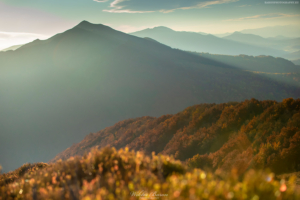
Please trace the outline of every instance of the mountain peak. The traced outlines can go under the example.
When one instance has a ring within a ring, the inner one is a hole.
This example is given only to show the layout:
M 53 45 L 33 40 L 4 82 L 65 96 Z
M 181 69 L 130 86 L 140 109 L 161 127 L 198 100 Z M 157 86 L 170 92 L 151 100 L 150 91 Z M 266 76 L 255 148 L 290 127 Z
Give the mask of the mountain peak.
M 152 28 L 154 30 L 168 31 L 174 31 L 174 30 L 164 26 L 160 26 Z
M 85 20 L 81 22 L 76 26 L 74 27 L 85 28 L 90 27 L 94 27 L 99 25 L 103 25 L 101 24 L 94 24 Z
M 111 28 L 102 24 L 94 24 L 85 20 L 81 22 L 76 26 L 74 27 L 76 27 L 89 30 L 94 29 L 92 30 L 97 29 L 111 29 Z
M 231 34 L 233 35 L 242 35 L 244 34 L 238 31 L 236 31 Z
M 84 26 L 89 25 L 93 25 L 93 24 L 85 20 L 84 20 L 77 25 L 78 26 Z

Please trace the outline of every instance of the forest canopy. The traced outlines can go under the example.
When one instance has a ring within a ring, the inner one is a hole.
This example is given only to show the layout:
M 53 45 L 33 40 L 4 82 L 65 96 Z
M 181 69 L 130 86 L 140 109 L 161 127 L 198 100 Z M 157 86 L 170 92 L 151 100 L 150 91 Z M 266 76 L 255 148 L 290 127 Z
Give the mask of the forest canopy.
M 143 151 L 149 155 L 153 152 L 171 155 L 182 161 L 186 161 L 189 166 L 203 168 L 231 170 L 233 166 L 237 168 L 240 174 L 250 168 L 258 169 L 269 168 L 276 173 L 284 173 L 300 171 L 300 160 L 298 159 L 300 155 L 300 99 L 295 99 L 289 98 L 279 102 L 269 100 L 263 101 L 259 101 L 255 99 L 247 100 L 243 102 L 232 102 L 220 104 L 201 104 L 189 107 L 182 111 L 174 115 L 164 115 L 158 118 L 152 117 L 143 117 L 125 120 L 117 123 L 113 126 L 106 128 L 96 133 L 92 133 L 88 135 L 79 143 L 72 146 L 55 157 L 52 162 L 62 159 L 65 160 L 72 156 L 79 155 L 84 155 L 85 152 L 89 152 L 93 147 L 102 148 L 108 145 L 112 146 L 118 149 L 127 147 L 136 151 Z

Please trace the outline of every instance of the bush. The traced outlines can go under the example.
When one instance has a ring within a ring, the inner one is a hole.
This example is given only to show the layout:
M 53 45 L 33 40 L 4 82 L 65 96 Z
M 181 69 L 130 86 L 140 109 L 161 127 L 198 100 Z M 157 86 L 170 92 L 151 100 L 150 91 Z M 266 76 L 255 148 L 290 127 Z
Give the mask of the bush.
M 272 200 L 281 199 L 300 199 L 300 194 L 294 182 L 294 176 L 287 181 L 276 181 L 273 174 L 269 172 L 249 170 L 243 177 L 239 177 L 236 170 L 232 170 L 229 174 L 218 170 L 214 173 L 208 172 L 198 169 L 187 170 L 185 165 L 171 157 L 162 155 L 156 155 L 153 153 L 151 157 L 146 156 L 140 152 L 129 151 L 128 148 L 117 151 L 113 148 L 105 148 L 100 150 L 95 149 L 90 153 L 81 158 L 77 157 L 64 161 L 59 161 L 50 165 L 35 165 L 34 170 L 28 170 L 28 164 L 11 173 L 17 176 L 13 181 L 0 186 L 0 200 L 22 199 L 26 200 L 59 199 L 75 200 L 80 199 L 86 200 L 115 199 L 139 199 L 143 197 L 150 199 L 149 195 L 161 199 L 268 199 Z M 0 178 L 7 177 L 7 174 L 2 174 Z M 40 168 L 37 166 L 44 166 Z

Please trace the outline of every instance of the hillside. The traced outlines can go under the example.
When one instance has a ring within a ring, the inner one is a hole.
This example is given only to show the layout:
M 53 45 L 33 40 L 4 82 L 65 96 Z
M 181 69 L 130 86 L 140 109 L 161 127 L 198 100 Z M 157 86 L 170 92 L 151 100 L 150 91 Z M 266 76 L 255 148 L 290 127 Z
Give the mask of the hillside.
M 113 126 L 104 129 L 96 133 L 92 133 L 88 135 L 79 143 L 74 145 L 57 155 L 51 162 L 55 162 L 61 159 L 65 160 L 72 156 L 81 155 L 95 147 L 102 148 L 108 145 L 118 148 L 116 149 L 127 147 L 136 151 L 143 151 L 147 154 L 155 153 L 172 154 L 177 159 L 188 162 L 188 166 L 204 168 L 229 170 L 234 167 L 237 168 L 239 173 L 243 173 L 246 169 L 251 168 L 259 169 L 264 168 L 270 168 L 277 173 L 284 173 L 300 171 L 300 160 L 296 158 L 300 157 L 300 99 L 294 100 L 290 98 L 279 103 L 274 101 L 258 101 L 254 99 L 249 100 L 239 103 L 233 102 L 221 104 L 202 104 L 190 107 L 174 115 L 164 115 L 158 118 L 150 117 L 143 117 L 134 119 L 130 119 L 119 122 Z
M 245 29 L 239 32 L 241 32 L 247 34 L 253 34 L 258 35 L 262 37 L 269 38 L 275 38 L 279 39 L 286 38 L 296 38 L 300 36 L 299 31 L 299 26 L 291 25 L 287 25 L 283 26 L 277 25 L 279 26 L 268 26 L 260 28 L 250 29 Z M 280 36 L 284 36 L 285 37 L 280 37 Z
M 295 52 L 283 55 L 283 59 L 284 58 L 291 60 L 295 60 L 300 59 L 300 50 L 296 51 Z
M 63 200 L 90 200 L 94 199 L 99 200 L 103 199 L 105 200 L 128 199 L 134 200 L 143 199 L 154 199 L 171 200 L 180 199 L 184 200 L 197 199 L 234 199 L 238 200 L 251 199 L 288 200 L 296 200 L 300 198 L 300 191 L 295 182 L 295 177 L 278 180 L 274 174 L 267 171 L 258 171 L 250 170 L 240 177 L 234 169 L 228 173 L 219 170 L 214 173 L 197 169 L 188 168 L 187 166 L 169 156 L 157 155 L 153 153 L 151 157 L 146 156 L 140 152 L 128 151 L 128 149 L 116 151 L 114 148 L 106 148 L 99 151 L 95 150 L 83 157 L 72 158 L 67 161 L 60 161 L 54 164 L 50 165 L 37 164 L 33 165 L 24 165 L 15 171 L 8 174 L 0 175 L 0 199 L 11 200 L 17 199 L 32 200 L 44 200 L 48 199 Z M 13 182 L 5 183 L 9 176 L 15 174 L 16 178 Z
M 283 73 L 300 72 L 300 67 L 296 65 L 292 62 L 288 60 L 279 57 L 265 56 L 256 56 L 240 55 L 236 56 L 224 55 L 215 54 L 203 53 L 194 53 L 202 57 L 208 58 L 217 61 L 236 67 L 243 70 L 253 71 L 257 71 L 269 73 Z
M 268 48 L 291 52 L 299 50 L 300 46 L 300 38 L 283 38 L 279 39 L 278 37 L 276 38 L 264 38 L 260 36 L 252 34 L 247 34 L 239 32 L 235 32 L 230 35 L 222 38 L 226 39 L 247 44 Z M 280 55 L 283 56 L 284 54 Z
M 207 52 L 213 54 L 240 55 L 239 54 L 253 55 L 256 56 L 261 55 L 265 55 L 280 56 L 286 53 L 280 50 L 276 50 L 269 48 L 261 47 L 243 43 L 220 38 L 210 34 L 208 35 L 203 35 L 198 33 L 188 32 L 183 32 L 175 31 L 166 27 L 156 27 L 152 29 L 146 29 L 141 31 L 130 33 L 135 36 L 142 37 L 149 37 L 173 48 L 177 48 L 183 50 L 201 52 Z
M 26 162 L 45 162 L 74 143 L 80 142 L 86 133 L 93 132 L 112 125 L 121 120 L 143 116 L 152 116 L 157 117 L 166 113 L 173 114 L 189 106 L 201 103 L 221 103 L 231 101 L 241 101 L 252 98 L 263 99 L 281 100 L 289 97 L 300 98 L 300 88 L 286 85 L 267 79 L 259 75 L 243 71 L 231 66 L 186 52 L 174 49 L 154 41 L 129 35 L 100 24 L 94 24 L 84 21 L 73 28 L 46 40 L 37 40 L 25 45 L 14 51 L 0 52 L 0 138 L 0 153 L 0 161 L 5 171 L 14 169 Z
M 203 53 L 193 53 L 200 56 L 216 61 L 233 66 L 239 69 L 249 71 L 283 83 L 300 87 L 300 66 L 295 64 L 291 61 L 279 57 L 265 56 L 253 56 L 243 55 L 235 56 L 223 55 Z
M 300 59 L 298 59 L 296 60 L 291 61 L 296 65 L 300 66 Z

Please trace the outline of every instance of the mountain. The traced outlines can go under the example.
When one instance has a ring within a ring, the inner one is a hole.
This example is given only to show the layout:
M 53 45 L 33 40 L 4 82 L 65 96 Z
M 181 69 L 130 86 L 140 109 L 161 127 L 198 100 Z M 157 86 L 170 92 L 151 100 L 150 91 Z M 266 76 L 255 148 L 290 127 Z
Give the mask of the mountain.
M 102 148 L 108 145 L 112 146 L 118 149 L 127 147 L 132 150 L 138 151 L 142 151 L 150 155 L 153 151 L 157 154 L 160 153 L 170 155 L 170 154 L 194 167 L 215 169 L 220 169 L 228 171 L 235 167 L 240 170 L 241 173 L 250 168 L 260 169 L 263 168 L 271 168 L 273 172 L 282 173 L 300 171 L 300 160 L 296 158 L 300 157 L 300 99 L 295 100 L 290 98 L 281 102 L 269 101 L 260 101 L 253 99 L 242 102 L 233 102 L 221 104 L 202 104 L 189 107 L 182 111 L 174 115 L 164 115 L 158 118 L 152 117 L 143 117 L 121 121 L 110 127 L 104 129 L 98 132 L 89 134 L 79 143 L 74 145 L 57 155 L 51 162 L 55 162 L 60 159 L 65 160 L 73 156 L 82 155 L 86 152 L 90 152 L 92 148 Z
M 202 32 L 196 32 L 199 34 L 204 35 L 208 35 L 208 33 Z
M 260 36 L 252 34 L 247 34 L 239 32 L 234 32 L 234 33 L 228 36 L 222 38 L 234 41 L 253 45 L 280 50 L 285 51 L 292 51 L 299 50 L 300 48 L 300 38 L 284 39 L 280 39 L 264 38 Z M 284 55 L 283 53 L 281 56 Z
M 194 53 L 194 54 L 216 61 L 233 66 L 239 69 L 249 71 L 282 83 L 295 86 L 300 87 L 300 66 L 294 64 L 293 62 L 279 57 L 275 58 L 271 56 L 251 56 L 243 55 L 235 56 L 223 55 L 203 53 Z
M 253 56 L 243 55 L 235 56 L 223 55 L 203 53 L 194 53 L 194 54 L 216 61 L 233 66 L 239 69 L 253 72 L 274 80 L 281 82 L 286 84 L 293 85 L 300 87 L 300 66 L 294 64 L 293 62 L 279 57 L 275 58 L 271 56 Z
M 215 54 L 237 55 L 241 54 L 252 55 L 256 56 L 259 55 L 266 55 L 279 56 L 285 54 L 285 51 L 276 50 L 268 48 L 255 46 L 225 39 L 217 37 L 213 35 L 202 35 L 198 33 L 188 32 L 178 32 L 166 27 L 156 27 L 152 29 L 147 29 L 140 31 L 132 33 L 130 34 L 139 37 L 149 37 L 171 47 L 189 51 L 204 52 Z
M 223 37 L 233 34 L 231 33 L 225 32 L 227 33 L 215 34 L 211 34 L 218 37 Z
M 173 114 L 189 106 L 201 103 L 219 103 L 231 101 L 242 101 L 249 98 L 281 100 L 288 97 L 300 98 L 300 88 L 286 85 L 267 79 L 262 76 L 241 70 L 235 67 L 183 51 L 174 49 L 149 39 L 140 38 L 117 31 L 109 27 L 99 24 L 94 24 L 84 21 L 66 32 L 58 34 L 46 40 L 36 40 L 21 47 L 14 51 L 0 52 L 0 153 L 0 161 L 5 171 L 15 168 L 26 162 L 37 162 L 50 160 L 58 153 L 75 143 L 83 139 L 85 134 L 110 126 L 123 119 L 145 116 L 157 117 L 166 113 Z
M 296 65 L 300 66 L 300 59 L 296 59 L 298 60 L 292 60 L 292 62 Z
M 256 56 L 240 55 L 236 56 L 224 55 L 215 54 L 203 53 L 194 53 L 194 54 L 217 61 L 236 67 L 243 70 L 254 71 L 264 72 L 271 73 L 283 73 L 300 72 L 300 67 L 296 65 L 292 62 L 283 58 L 277 57 L 276 58 L 271 56 Z
M 300 50 L 287 54 L 286 54 L 281 57 L 291 60 L 295 60 L 300 59 Z
M 269 37 L 276 37 L 282 35 L 285 37 L 294 38 L 300 37 L 300 29 L 298 25 L 286 25 L 284 26 L 271 26 L 253 29 L 246 29 L 239 32 L 241 32 L 247 34 L 253 34 L 258 35 L 262 37 L 268 38 Z
M 2 51 L 5 52 L 3 51 L 15 50 L 21 47 L 22 46 L 24 45 L 16 45 L 0 50 L 0 52 Z
M 276 40 L 280 40 L 293 39 L 292 37 L 287 37 L 282 35 L 278 35 L 274 37 L 267 37 L 267 39 Z

